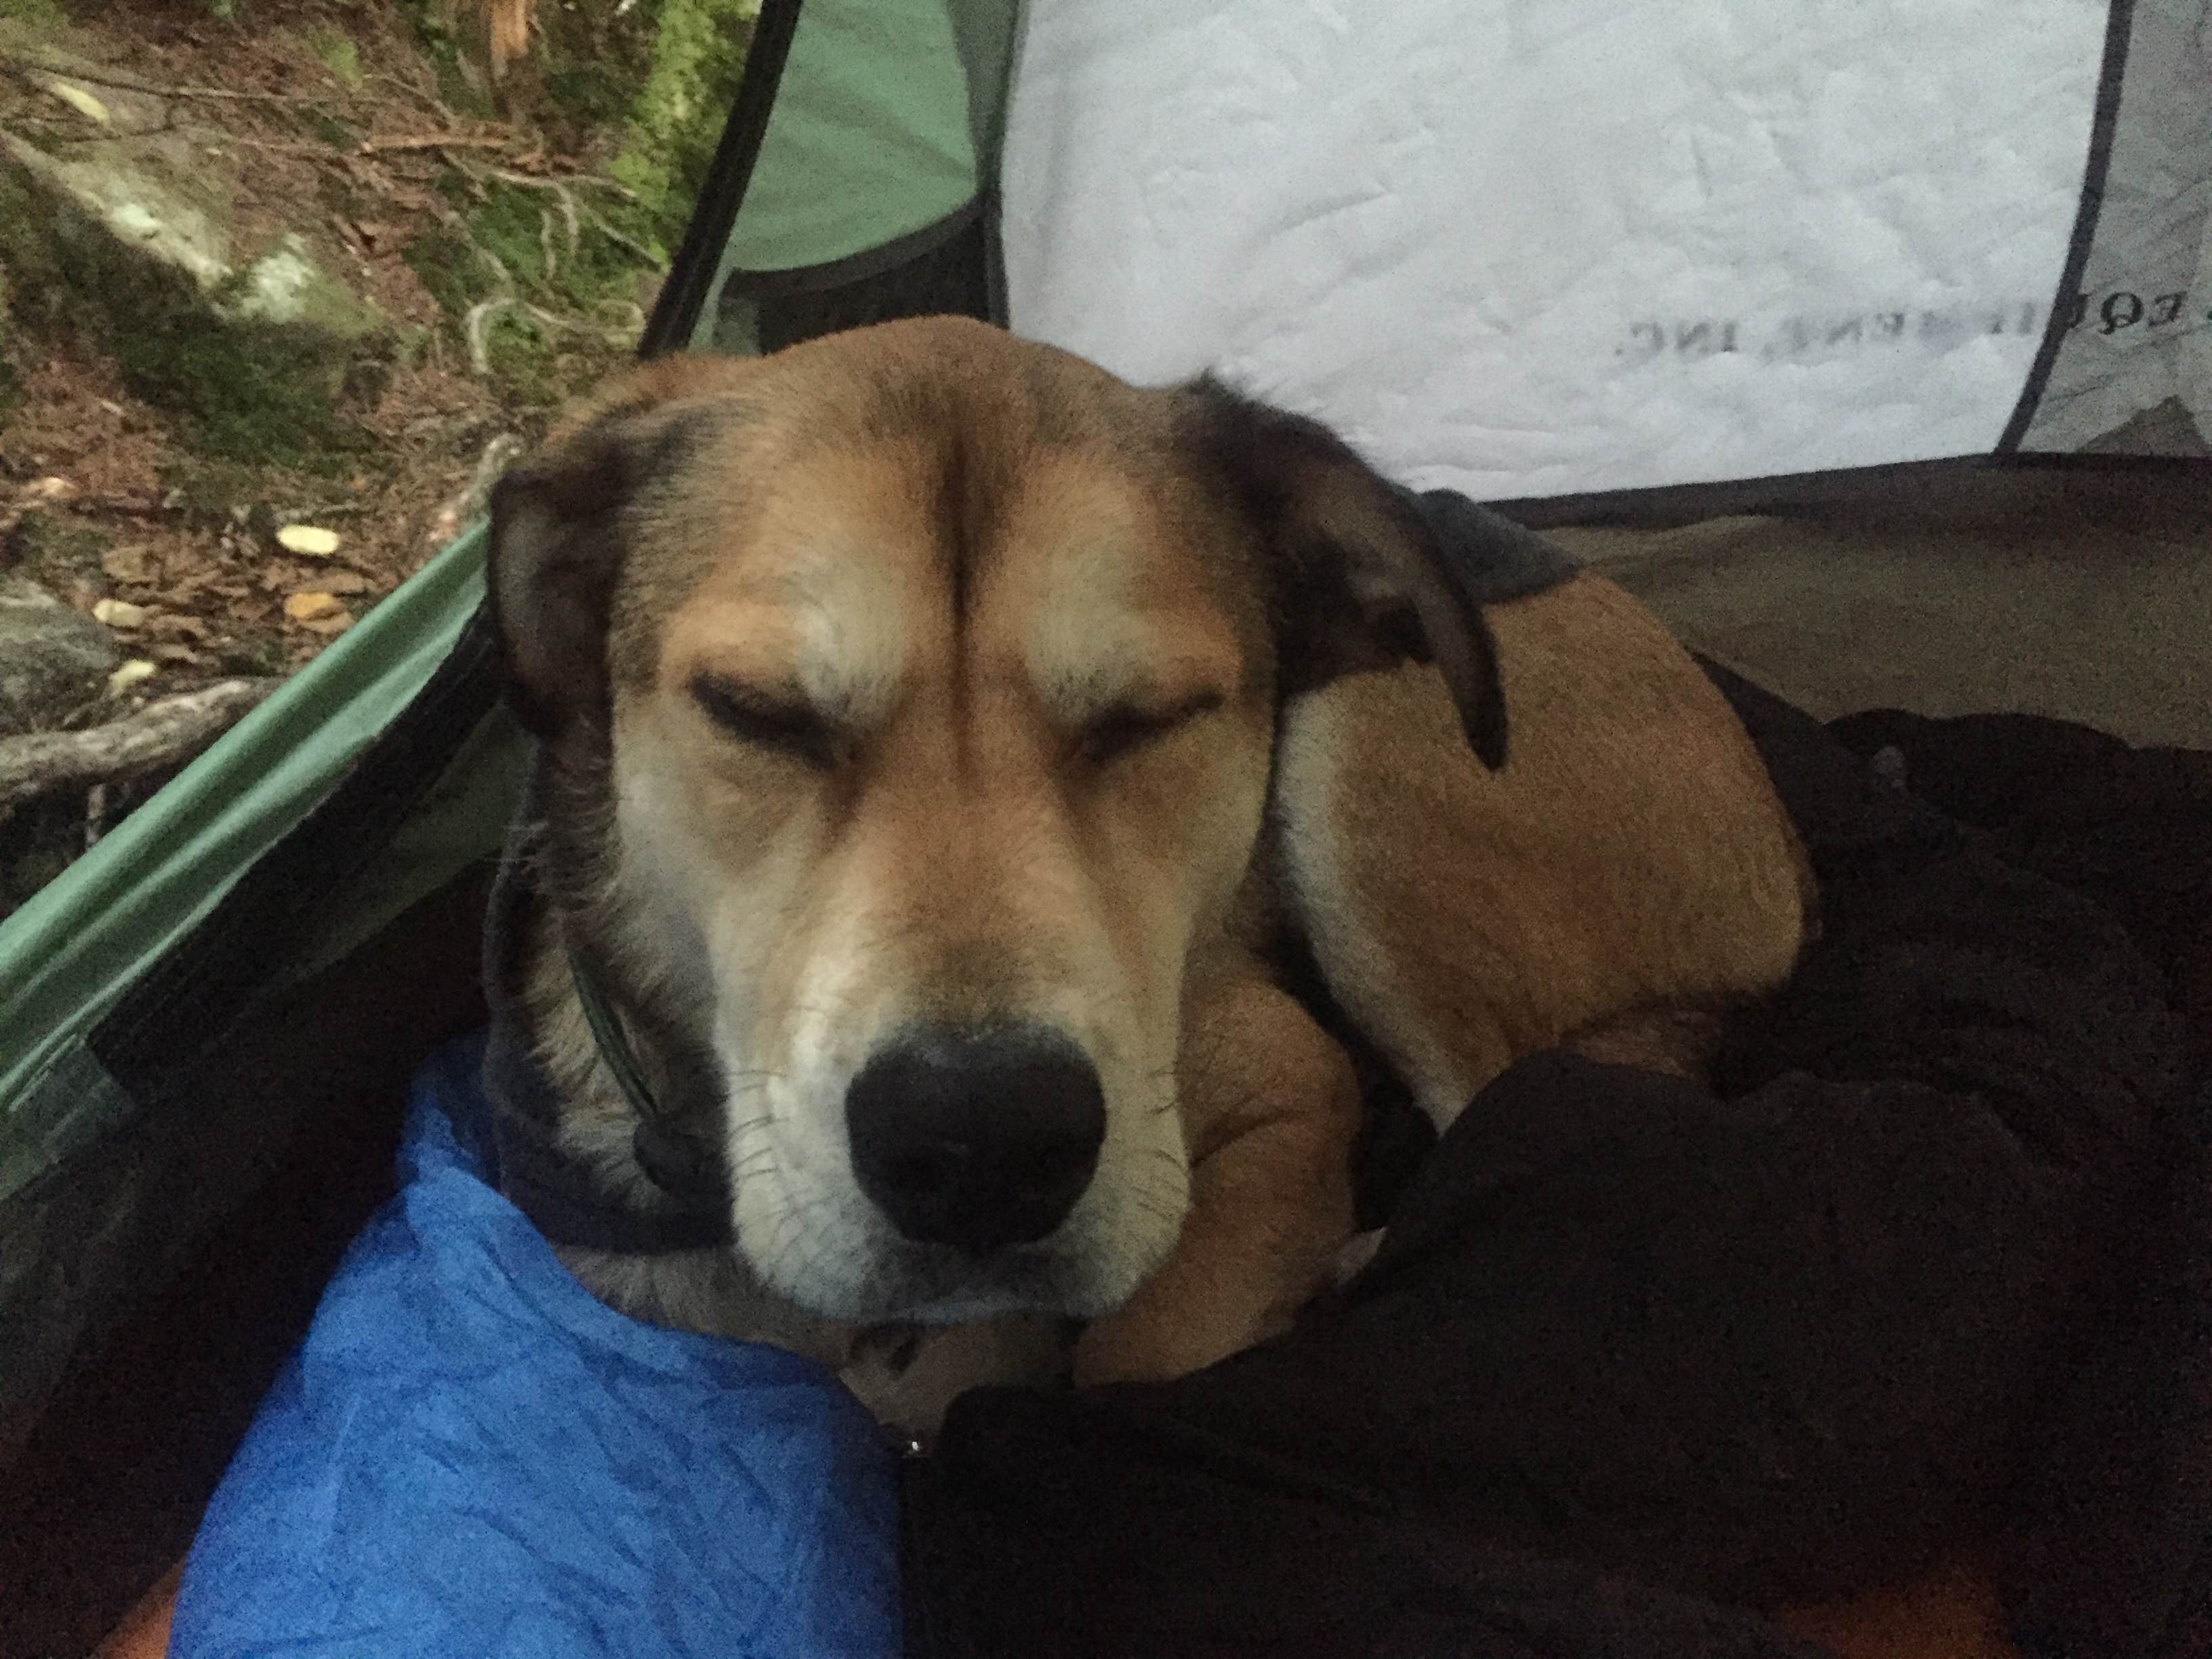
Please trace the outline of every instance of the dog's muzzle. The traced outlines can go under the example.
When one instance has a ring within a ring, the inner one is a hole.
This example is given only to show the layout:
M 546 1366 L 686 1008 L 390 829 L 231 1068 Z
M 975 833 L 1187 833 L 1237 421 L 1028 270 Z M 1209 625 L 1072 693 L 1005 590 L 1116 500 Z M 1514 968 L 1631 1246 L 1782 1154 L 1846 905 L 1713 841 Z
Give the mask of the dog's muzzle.
M 846 1113 L 853 1167 L 860 1188 L 905 1237 L 918 1243 L 946 1244 L 977 1256 L 1047 1237 L 1067 1217 L 1091 1180 L 1107 1127 L 1103 1092 L 1097 1068 L 1072 1041 L 1044 1027 L 1017 1026 L 978 1032 L 927 1027 L 910 1029 L 872 1058 L 848 1088 Z

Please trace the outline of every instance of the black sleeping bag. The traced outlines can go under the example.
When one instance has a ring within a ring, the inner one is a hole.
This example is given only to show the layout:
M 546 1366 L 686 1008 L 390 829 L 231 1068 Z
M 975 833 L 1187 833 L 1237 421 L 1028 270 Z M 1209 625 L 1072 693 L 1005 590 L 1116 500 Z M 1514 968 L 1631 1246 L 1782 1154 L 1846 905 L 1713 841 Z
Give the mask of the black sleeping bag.
M 1737 1019 L 1711 1088 L 1554 1053 L 1528 1058 L 1488 1086 L 1420 1166 L 1367 1271 L 1285 1338 L 1181 1382 L 1075 1392 L 981 1390 L 957 1403 L 936 1454 L 906 1465 L 902 1500 L 909 1651 L 929 1659 L 1030 1656 L 1784 1655 L 1814 1652 L 1747 1611 L 1907 1578 L 1964 1543 L 1990 1560 L 2022 1650 L 2095 1659 L 2167 1659 L 2212 1651 L 2212 1107 L 2188 1018 L 2212 947 L 2212 803 L 2192 758 L 2146 755 L 2051 721 L 1983 727 L 1870 715 L 1832 732 L 1719 670 L 1816 862 L 1824 932 L 1780 998 Z

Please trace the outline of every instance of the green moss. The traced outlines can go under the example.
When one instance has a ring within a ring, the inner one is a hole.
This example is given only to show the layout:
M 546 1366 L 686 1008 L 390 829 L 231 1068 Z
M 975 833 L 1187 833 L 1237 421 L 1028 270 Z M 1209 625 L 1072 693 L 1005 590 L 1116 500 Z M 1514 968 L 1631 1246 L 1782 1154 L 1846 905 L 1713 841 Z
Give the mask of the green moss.
M 594 127 L 613 125 L 623 117 L 635 90 L 625 76 L 611 72 L 603 65 L 585 64 L 549 67 L 543 79 L 545 99 L 578 121 Z
M 439 228 L 415 235 L 404 248 L 401 256 L 448 317 L 459 319 L 478 301 L 496 292 L 496 285 L 465 237 L 452 229 Z
M 325 67 L 346 87 L 358 90 L 364 82 L 356 42 L 341 30 L 327 27 L 316 29 L 308 37 L 307 45 Z
M 487 354 L 495 387 L 504 401 L 541 406 L 556 404 L 566 396 L 566 387 L 559 369 L 559 343 L 552 331 L 528 314 L 509 310 L 498 316 L 487 332 Z
M 342 150 L 350 151 L 359 144 L 364 135 L 361 129 L 319 110 L 309 107 L 299 111 L 302 123 L 314 137 Z
M 617 179 L 629 188 L 655 222 L 665 242 L 679 236 L 703 179 L 740 77 L 758 0 L 664 0 L 658 11 L 650 76 L 630 105 L 623 147 L 610 170 Z
M 495 186 L 486 200 L 470 215 L 470 227 L 478 243 L 498 258 L 521 287 L 543 295 L 545 288 L 539 206 L 530 192 L 510 187 Z
M 468 220 L 477 242 L 500 259 L 526 295 L 559 308 L 588 313 L 611 294 L 629 292 L 639 265 L 637 256 L 604 236 L 580 216 L 575 245 L 571 248 L 565 215 L 557 198 L 549 191 L 495 185 Z M 546 251 L 549 241 L 554 252 L 549 269 Z
M 63 584 L 72 579 L 100 578 L 102 557 L 112 544 L 112 538 L 96 529 L 67 522 L 50 513 L 34 509 L 23 514 L 9 539 L 9 549 L 15 565 L 25 574 Z
M 493 183 L 477 196 L 452 186 L 468 204 L 465 234 L 446 227 L 419 234 L 403 250 L 403 257 L 452 321 L 459 325 L 482 301 L 506 295 L 576 321 L 580 327 L 613 315 L 616 303 L 633 301 L 640 264 L 637 255 L 599 232 L 580 212 L 576 245 L 569 246 L 566 217 L 554 192 Z M 503 399 L 539 407 L 572 396 L 605 369 L 605 356 L 575 349 L 588 336 L 550 325 L 518 307 L 495 313 L 483 339 L 493 385 Z M 501 283 L 477 249 L 495 257 L 513 279 L 511 287 Z
M 77 307 L 70 289 L 70 276 L 63 262 L 60 245 L 70 228 L 57 225 L 50 234 L 46 222 L 49 217 L 25 187 L 0 168 L 0 255 L 11 272 L 11 318 L 20 326 L 41 331 L 66 325 Z
M 243 325 L 213 330 L 190 318 L 169 317 L 112 337 L 109 347 L 126 386 L 146 400 L 179 414 L 184 437 L 193 447 L 215 457 L 330 471 L 368 447 L 368 438 L 338 413 L 331 364 L 325 337 L 279 325 Z
M 0 20 L 18 27 L 36 38 L 58 33 L 68 25 L 69 20 L 66 11 L 58 0 L 0 0 Z

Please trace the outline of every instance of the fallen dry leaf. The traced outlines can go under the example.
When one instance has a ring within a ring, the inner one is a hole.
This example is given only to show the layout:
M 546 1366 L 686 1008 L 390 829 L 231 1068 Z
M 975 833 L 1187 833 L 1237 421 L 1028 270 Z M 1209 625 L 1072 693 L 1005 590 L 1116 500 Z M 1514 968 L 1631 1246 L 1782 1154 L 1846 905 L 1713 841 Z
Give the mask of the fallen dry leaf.
M 282 526 L 276 532 L 275 539 L 287 550 L 304 556 L 328 557 L 336 552 L 342 540 L 337 532 L 320 526 L 300 524 Z
M 145 624 L 149 614 L 145 607 L 125 601 L 111 599 L 101 599 L 94 603 L 91 610 L 94 620 L 112 628 L 125 630 L 138 629 Z
M 122 544 L 108 549 L 101 557 L 102 572 L 112 580 L 126 584 L 142 584 L 152 581 L 154 577 L 147 548 L 138 544 Z
M 79 486 L 70 480 L 57 475 L 49 475 L 34 479 L 25 488 L 21 499 L 28 504 L 54 504 L 72 499 L 80 493 Z
M 159 661 L 173 665 L 197 665 L 204 664 L 208 659 L 204 653 L 191 647 L 178 643 L 165 643 L 153 647 L 151 655 Z
M 283 608 L 286 617 L 294 622 L 303 623 L 341 611 L 343 608 L 337 598 L 327 592 L 305 592 L 293 594 L 285 599 Z
M 180 639 L 204 641 L 209 637 L 210 629 L 200 618 L 182 615 L 161 614 L 150 617 L 144 626 L 144 631 L 150 636 L 171 640 Z
M 51 76 L 37 76 L 37 81 L 43 89 L 89 119 L 104 125 L 112 124 L 112 114 L 104 102 L 85 88 Z
M 341 609 L 333 614 L 318 617 L 301 624 L 309 631 L 325 637 L 334 637 L 354 626 L 355 619 L 349 612 Z
M 112 696 L 118 696 L 155 675 L 158 671 L 154 662 L 143 659 L 132 659 L 123 663 L 107 677 L 107 693 Z

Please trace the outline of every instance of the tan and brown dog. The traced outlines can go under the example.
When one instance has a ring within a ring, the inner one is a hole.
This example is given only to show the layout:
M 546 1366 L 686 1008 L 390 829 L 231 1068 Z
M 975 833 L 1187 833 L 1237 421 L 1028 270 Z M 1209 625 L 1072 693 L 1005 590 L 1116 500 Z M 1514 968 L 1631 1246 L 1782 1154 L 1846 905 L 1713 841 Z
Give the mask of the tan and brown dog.
M 1693 1066 L 1705 1018 L 1784 980 L 1810 925 L 1805 862 L 1757 755 L 1722 697 L 1660 625 L 1617 587 L 1584 573 L 1536 595 L 1479 609 L 1410 501 L 1322 428 L 1209 386 L 1139 390 L 1075 357 L 969 321 L 929 319 L 840 334 L 760 360 L 664 359 L 621 381 L 497 492 L 491 592 L 514 698 L 543 745 L 545 900 L 526 942 L 532 1041 L 563 1102 L 563 1143 L 617 1191 L 658 1201 L 632 1148 L 636 1118 L 580 1012 L 570 960 L 590 962 L 653 1088 L 704 1110 L 727 1158 L 734 1249 L 568 1255 L 595 1291 L 642 1317 L 781 1341 L 843 1362 L 859 1331 L 1033 1316 L 1090 1322 L 1075 1358 L 1079 1379 L 1175 1376 L 1274 1331 L 1321 1285 L 1352 1226 L 1349 1152 L 1361 1107 L 1352 1066 L 1271 965 L 1285 942 L 1309 949 L 1337 1000 L 1441 1125 L 1514 1057 L 1569 1040 L 1609 1056 Z

